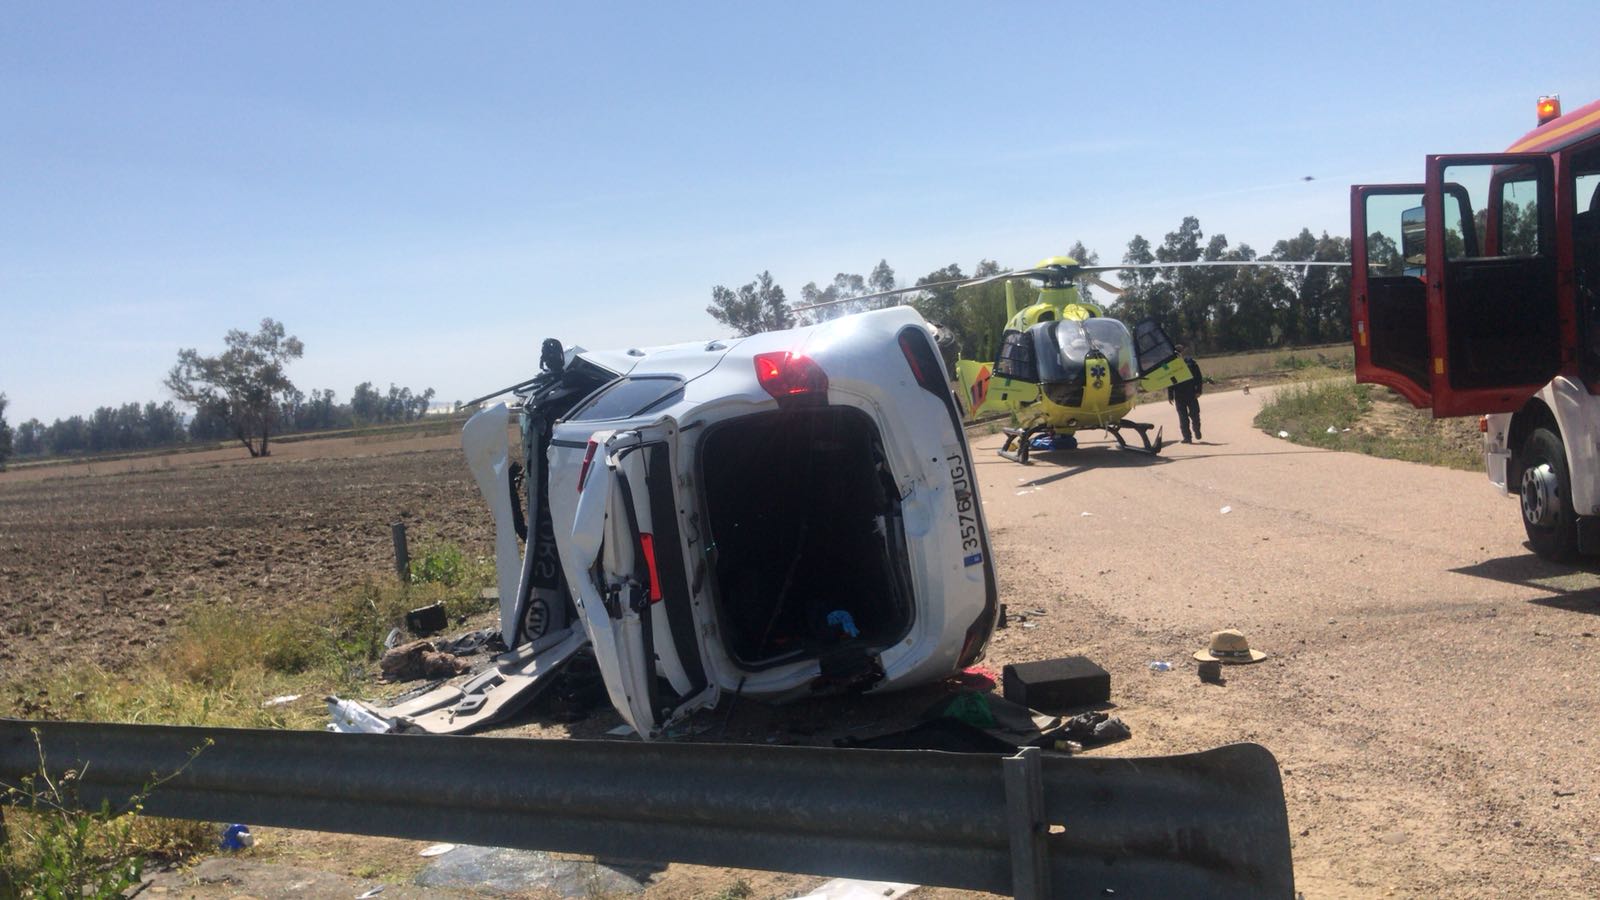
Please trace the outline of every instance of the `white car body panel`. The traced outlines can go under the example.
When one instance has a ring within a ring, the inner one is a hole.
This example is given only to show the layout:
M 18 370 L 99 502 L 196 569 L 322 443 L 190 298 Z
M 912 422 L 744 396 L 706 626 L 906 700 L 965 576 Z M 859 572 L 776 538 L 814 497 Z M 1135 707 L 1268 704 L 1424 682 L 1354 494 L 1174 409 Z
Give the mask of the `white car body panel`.
M 506 436 L 509 417 L 508 408 L 501 402 L 474 414 L 462 428 L 462 444 L 469 468 L 490 509 L 495 526 L 495 555 L 501 634 L 513 634 L 520 574 L 522 568 L 507 481 L 509 466 L 509 454 Z

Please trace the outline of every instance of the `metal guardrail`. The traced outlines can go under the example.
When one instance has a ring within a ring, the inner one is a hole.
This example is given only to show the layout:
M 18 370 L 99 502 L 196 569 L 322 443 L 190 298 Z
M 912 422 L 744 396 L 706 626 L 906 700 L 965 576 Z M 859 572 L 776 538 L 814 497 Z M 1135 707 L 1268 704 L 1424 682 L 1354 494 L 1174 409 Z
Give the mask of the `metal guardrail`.
M 50 771 L 78 769 L 77 801 L 88 807 L 124 803 L 153 779 L 182 767 L 194 749 L 210 743 L 187 768 L 147 797 L 146 815 L 579 853 L 614 858 L 703 864 L 980 889 L 1022 897 L 1075 896 L 1293 897 L 1287 818 L 1277 764 L 1258 744 L 1237 744 L 1190 755 L 1150 758 L 1045 757 L 1033 749 L 1011 758 L 949 753 L 757 746 L 375 735 L 0 720 L 0 781 L 11 785 L 40 767 L 40 746 Z

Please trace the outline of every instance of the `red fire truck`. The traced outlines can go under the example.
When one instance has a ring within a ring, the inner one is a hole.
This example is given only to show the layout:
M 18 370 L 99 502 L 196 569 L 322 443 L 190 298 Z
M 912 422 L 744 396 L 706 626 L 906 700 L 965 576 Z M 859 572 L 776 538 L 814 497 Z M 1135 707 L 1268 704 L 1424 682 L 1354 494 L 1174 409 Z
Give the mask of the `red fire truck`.
M 1351 193 L 1353 266 L 1351 316 L 1358 381 L 1388 386 L 1437 417 L 1481 415 L 1487 474 L 1500 490 L 1518 495 L 1530 544 L 1543 558 L 1568 559 L 1579 553 L 1600 553 L 1600 100 L 1563 115 L 1557 97 L 1543 97 L 1538 104 L 1538 126 L 1499 154 L 1429 155 L 1423 183 L 1354 186 Z

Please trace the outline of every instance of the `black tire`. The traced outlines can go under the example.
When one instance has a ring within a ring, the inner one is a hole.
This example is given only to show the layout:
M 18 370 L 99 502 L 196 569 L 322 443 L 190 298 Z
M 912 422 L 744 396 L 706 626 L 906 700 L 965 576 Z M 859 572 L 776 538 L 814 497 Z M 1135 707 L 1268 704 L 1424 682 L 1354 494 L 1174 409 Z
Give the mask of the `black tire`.
M 1521 499 L 1522 517 L 1529 543 L 1540 557 L 1553 561 L 1569 561 L 1577 555 L 1576 515 L 1571 499 L 1571 483 L 1563 445 L 1557 433 L 1550 428 L 1541 427 L 1534 430 L 1524 442 L 1520 456 L 1523 479 L 1518 488 Z

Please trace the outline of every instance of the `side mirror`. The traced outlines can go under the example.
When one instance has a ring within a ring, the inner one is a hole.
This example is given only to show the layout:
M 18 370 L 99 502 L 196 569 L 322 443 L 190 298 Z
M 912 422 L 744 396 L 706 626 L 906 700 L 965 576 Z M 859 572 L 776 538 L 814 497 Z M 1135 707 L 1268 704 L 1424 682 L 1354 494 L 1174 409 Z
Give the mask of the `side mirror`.
M 564 369 L 564 347 L 558 339 L 551 338 L 544 340 L 541 349 L 540 367 L 543 371 L 555 375 L 561 375 Z

